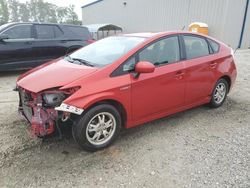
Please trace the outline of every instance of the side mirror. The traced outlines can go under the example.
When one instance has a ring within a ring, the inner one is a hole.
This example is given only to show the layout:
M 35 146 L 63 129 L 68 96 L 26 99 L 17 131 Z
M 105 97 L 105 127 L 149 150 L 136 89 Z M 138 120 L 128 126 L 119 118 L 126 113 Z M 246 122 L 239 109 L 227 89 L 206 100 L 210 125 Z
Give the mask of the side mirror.
M 153 73 L 155 69 L 155 67 L 152 63 L 145 61 L 140 61 L 142 62 L 138 62 L 135 67 L 135 72 L 139 74 L 142 73 Z
M 1 34 L 0 37 L 0 41 L 2 41 L 6 39 L 9 39 L 8 35 L 4 34 Z

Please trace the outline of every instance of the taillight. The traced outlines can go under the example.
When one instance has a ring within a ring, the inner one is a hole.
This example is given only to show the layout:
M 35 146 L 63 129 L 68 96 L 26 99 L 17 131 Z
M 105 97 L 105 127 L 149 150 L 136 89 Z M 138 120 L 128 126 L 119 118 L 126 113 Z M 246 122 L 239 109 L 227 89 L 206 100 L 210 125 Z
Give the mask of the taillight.
M 86 41 L 88 42 L 86 43 L 90 44 L 95 42 L 95 40 L 94 39 L 90 39 Z
M 234 60 L 235 58 L 235 54 L 237 50 L 236 48 L 235 52 L 231 47 L 231 54 L 233 58 Z

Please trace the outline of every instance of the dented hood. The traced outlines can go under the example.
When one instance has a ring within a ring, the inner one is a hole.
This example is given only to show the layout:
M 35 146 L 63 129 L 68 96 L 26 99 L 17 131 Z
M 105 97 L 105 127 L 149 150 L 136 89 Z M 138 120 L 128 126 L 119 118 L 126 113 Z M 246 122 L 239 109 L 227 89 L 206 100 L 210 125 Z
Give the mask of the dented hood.
M 35 93 L 51 88 L 59 87 L 64 86 L 79 78 L 85 77 L 85 76 L 89 75 L 97 70 L 97 68 L 74 64 L 67 61 L 63 59 L 61 59 L 46 66 L 40 69 L 33 71 L 32 71 L 17 81 L 17 85 L 25 89 Z

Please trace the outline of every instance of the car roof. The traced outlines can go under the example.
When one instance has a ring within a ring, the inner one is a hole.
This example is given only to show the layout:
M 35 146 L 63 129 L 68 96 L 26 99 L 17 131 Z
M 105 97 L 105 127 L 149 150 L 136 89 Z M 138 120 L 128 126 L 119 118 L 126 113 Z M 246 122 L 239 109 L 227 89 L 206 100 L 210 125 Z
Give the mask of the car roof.
M 210 37 L 197 33 L 185 31 L 167 31 L 163 32 L 151 32 L 135 33 L 127 34 L 123 34 L 123 36 L 137 37 L 150 38 L 154 38 L 175 34 L 190 34 L 206 37 L 210 38 Z
M 154 36 L 156 36 L 160 33 L 146 32 L 142 32 L 144 33 L 137 33 L 123 34 L 125 36 L 133 37 L 137 37 L 150 38 Z
M 19 25 L 32 24 L 47 25 L 54 25 L 65 26 L 78 27 L 82 27 L 87 28 L 84 26 L 80 25 L 66 24 L 56 23 L 42 22 L 13 22 L 5 24 L 7 28 L 9 26 Z

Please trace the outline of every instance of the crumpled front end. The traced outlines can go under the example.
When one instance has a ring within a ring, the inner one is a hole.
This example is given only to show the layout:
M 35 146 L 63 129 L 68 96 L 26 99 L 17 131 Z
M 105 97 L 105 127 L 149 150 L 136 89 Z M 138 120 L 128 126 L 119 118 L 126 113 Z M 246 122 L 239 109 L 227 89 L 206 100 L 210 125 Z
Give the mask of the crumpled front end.
M 22 88 L 18 88 L 20 100 L 19 105 L 19 111 L 31 125 L 31 129 L 32 135 L 41 136 L 43 136 L 51 134 L 55 131 L 55 124 L 58 119 L 58 111 L 57 111 L 52 107 L 45 107 L 43 101 L 42 96 L 43 95 L 30 92 Z
M 31 131 L 32 135 L 41 137 L 52 134 L 58 127 L 58 123 L 63 121 L 67 121 L 70 117 L 71 113 L 80 114 L 84 110 L 68 105 L 64 104 L 63 101 L 74 92 L 79 88 L 63 92 L 59 90 L 53 89 L 39 93 L 34 93 L 24 89 L 25 88 L 18 87 L 17 89 L 19 93 L 20 102 L 19 103 L 19 111 L 31 125 Z M 74 111 L 71 110 L 74 108 Z M 64 108 L 61 107 L 64 106 Z M 77 113 L 76 112 L 77 109 Z

